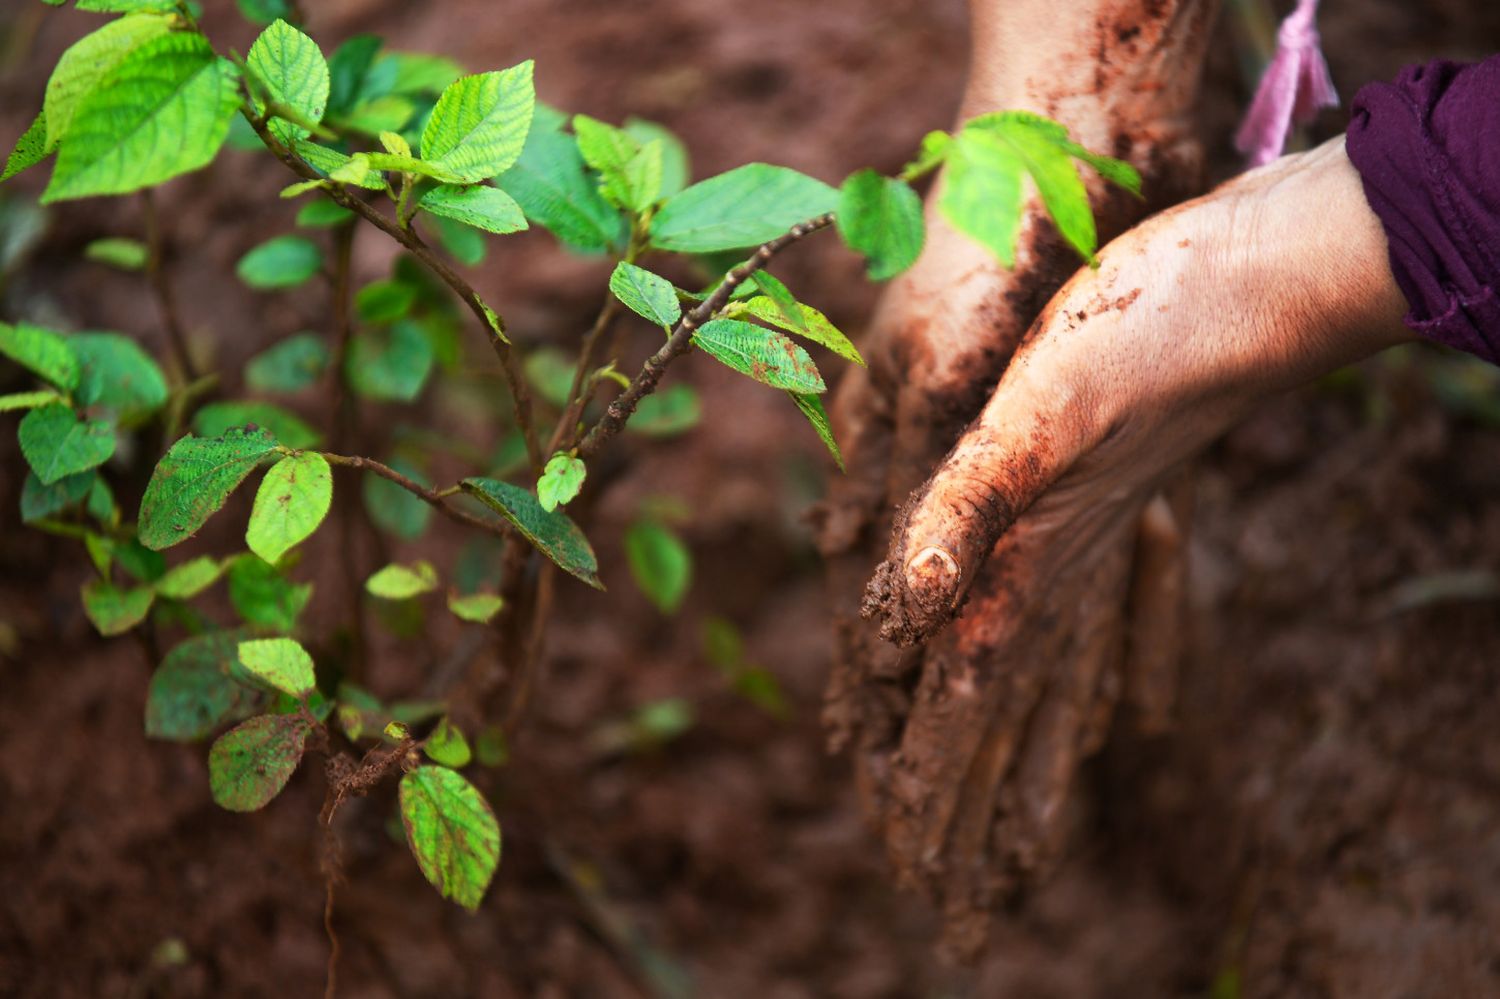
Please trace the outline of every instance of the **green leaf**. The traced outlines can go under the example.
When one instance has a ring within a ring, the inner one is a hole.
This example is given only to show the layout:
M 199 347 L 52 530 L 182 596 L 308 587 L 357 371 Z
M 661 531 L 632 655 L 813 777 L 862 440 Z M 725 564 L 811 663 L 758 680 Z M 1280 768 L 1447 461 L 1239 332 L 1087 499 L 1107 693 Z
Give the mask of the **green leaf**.
M 910 267 L 920 255 L 925 236 L 921 199 L 906 181 L 882 176 L 873 170 L 865 169 L 852 174 L 842 186 L 836 216 L 837 229 L 847 246 L 867 257 L 867 276 L 874 281 L 888 280 Z
M 199 556 L 169 570 L 153 583 L 158 595 L 169 599 L 188 600 L 198 595 L 220 578 L 228 567 L 228 563 L 209 556 Z
M 84 257 L 91 261 L 105 264 L 123 271 L 142 271 L 148 262 L 149 253 L 148 248 L 138 240 L 112 237 L 92 241 L 84 248 Z
M 389 564 L 370 576 L 364 586 L 370 594 L 383 599 L 394 600 L 408 599 L 434 590 L 439 586 L 437 572 L 430 562 L 420 560 L 409 565 Z
M 1063 237 L 1091 264 L 1098 237 L 1087 192 L 1069 153 L 1066 129 L 1059 124 L 1039 116 L 1020 112 L 1004 112 L 982 116 L 967 123 L 958 138 L 959 146 L 975 137 L 1001 147 L 1021 165 L 1036 187 L 1046 209 Z
M 866 363 L 855 345 L 819 311 L 812 307 L 793 301 L 792 305 L 800 314 L 802 322 L 799 328 L 788 317 L 788 308 L 778 304 L 764 296 L 758 296 L 734 307 L 732 314 L 742 310 L 767 323 L 797 334 L 812 342 L 825 347 L 841 357 L 862 366 Z
M 149 611 L 155 595 L 149 586 L 120 589 L 104 579 L 93 579 L 83 587 L 81 593 L 85 614 L 102 636 L 110 637 L 122 634 L 141 622 Z
M 0 395 L 0 413 L 32 409 L 54 402 L 65 402 L 65 398 L 52 389 L 41 389 L 32 391 Z
M 45 203 L 96 195 L 125 193 L 149 187 L 206 165 L 213 159 L 227 136 L 230 118 L 239 105 L 237 68 L 217 56 L 202 35 L 176 32 L 153 40 L 132 51 L 80 104 L 61 143 L 52 179 L 41 200 Z
M 89 515 L 107 526 L 118 526 L 120 514 L 111 489 L 102 476 L 96 475 L 90 489 L 86 505 L 86 509 Z
M 122 422 L 133 423 L 161 408 L 168 401 L 169 389 L 165 377 L 156 362 L 131 338 L 117 333 L 81 333 L 69 338 L 80 363 L 80 375 L 74 399 L 80 406 L 99 406 L 115 414 Z
M 95 471 L 90 470 L 61 478 L 48 485 L 44 485 L 34 472 L 29 471 L 23 484 L 20 502 L 22 522 L 28 524 L 45 518 L 83 501 L 88 494 L 97 476 Z
M 151 678 L 145 708 L 145 732 L 150 738 L 186 742 L 204 739 L 223 722 L 248 716 L 260 699 L 258 693 L 232 678 L 244 668 L 238 662 L 238 637 L 234 631 L 215 631 L 185 640 L 171 650 Z
M 1125 161 L 1094 153 L 1071 141 L 1065 140 L 1059 144 L 1073 157 L 1087 163 L 1106 180 L 1129 191 L 1137 197 L 1143 197 L 1141 176 L 1134 166 Z
M 481 232 L 466 224 L 433 214 L 427 220 L 436 232 L 437 238 L 441 246 L 460 263 L 466 266 L 476 266 L 485 260 L 487 253 L 487 247 Z
M 23 322 L 13 325 L 0 323 L 0 352 L 45 380 L 67 391 L 73 391 L 79 384 L 80 366 L 76 352 L 69 338 L 47 329 Z
M 569 402 L 574 374 L 574 360 L 562 352 L 553 348 L 544 347 L 530 353 L 523 363 L 524 373 L 543 400 L 554 406 L 561 408 Z
M 453 614 L 462 620 L 475 623 L 488 623 L 503 607 L 502 597 L 492 593 L 478 592 L 465 595 L 450 595 L 448 599 L 448 607 Z
M 485 185 L 466 187 L 444 185 L 435 188 L 422 197 L 420 204 L 423 209 L 434 215 L 458 221 L 485 231 L 497 234 L 506 234 L 527 229 L 528 225 L 520 205 L 505 191 Z
M 442 895 L 476 912 L 499 862 L 501 847 L 500 827 L 488 804 L 474 786 L 456 771 L 440 766 L 422 766 L 404 775 L 399 786 L 400 807 L 408 844 L 424 875 Z
M 945 219 L 957 230 L 988 248 L 1005 267 L 1014 266 L 1015 246 L 1023 203 L 1021 179 L 1024 166 L 1015 152 L 989 133 L 965 129 L 954 139 L 949 149 L 946 185 L 939 199 L 939 208 Z
M 365 476 L 362 489 L 364 505 L 372 520 L 379 529 L 401 540 L 415 540 L 423 535 L 430 521 L 432 510 L 428 504 L 402 487 L 377 475 L 370 474 Z M 423 469 L 412 461 L 398 455 L 387 461 L 388 466 L 424 486 L 431 484 Z
M 147 549 L 135 537 L 126 537 L 108 542 L 112 554 L 124 570 L 139 581 L 153 583 L 162 577 L 166 570 L 165 557 L 157 552 Z
M 295 12 L 290 0 L 236 0 L 236 4 L 242 15 L 253 23 L 261 25 L 268 25 L 280 19 L 291 17 Z
M 807 334 L 807 321 L 795 297 L 783 283 L 765 270 L 759 270 L 750 275 L 750 283 L 763 292 L 763 297 L 769 300 L 779 317 L 776 325 L 789 331 L 803 334 Z
M 686 187 L 690 179 L 690 163 L 687 149 L 680 139 L 667 128 L 659 124 L 637 118 L 628 118 L 624 124 L 624 130 L 644 147 L 654 141 L 661 143 L 662 153 L 661 181 L 658 197 L 667 198 L 679 193 Z
M 241 812 L 255 811 L 266 805 L 283 789 L 300 762 L 310 726 L 306 719 L 296 714 L 255 716 L 215 740 L 209 754 L 210 787 L 214 801 L 227 810 Z
M 37 121 L 45 124 L 46 133 L 43 154 L 54 150 L 65 136 L 82 102 L 97 88 L 101 81 L 134 51 L 145 44 L 168 34 L 172 27 L 170 19 L 156 16 L 128 16 L 108 23 L 73 44 L 59 59 L 47 84 L 42 115 Z
M 316 685 L 313 660 L 301 644 L 291 638 L 266 638 L 239 642 L 237 653 L 239 662 L 250 675 L 273 690 L 282 692 L 294 698 L 302 698 L 314 692 Z
M 620 301 L 637 314 L 662 327 L 669 332 L 681 317 L 681 309 L 675 289 L 671 283 L 660 276 L 622 260 L 617 265 L 609 281 L 610 290 Z
M 587 164 L 601 174 L 600 193 L 612 204 L 638 214 L 645 212 L 659 198 L 662 186 L 663 160 L 662 143 L 654 141 L 644 145 L 627 132 L 585 115 L 574 115 L 573 124 L 580 153 Z
M 362 158 L 357 161 L 352 157 L 307 140 L 299 140 L 294 143 L 294 151 L 316 171 L 340 183 L 351 184 L 367 189 L 381 191 L 386 190 L 387 184 L 383 176 L 368 169 L 368 161 Z M 358 164 L 358 169 L 349 170 Z
M 505 172 L 516 162 L 525 144 L 534 109 L 533 63 L 529 60 L 509 69 L 460 78 L 443 91 L 423 130 L 421 141 L 422 158 L 452 174 L 461 183 L 476 183 Z
M 312 39 L 283 20 L 276 20 L 263 31 L 250 48 L 246 61 L 248 69 L 264 88 L 271 102 L 289 109 L 308 123 L 320 123 L 326 110 L 330 91 L 330 72 L 319 47 Z M 310 134 L 305 126 L 277 118 L 270 122 L 269 129 L 285 145 Z M 256 94 L 256 111 L 265 111 L 257 88 L 252 88 Z
M 71 408 L 63 404 L 53 403 L 30 411 L 20 423 L 18 438 L 23 455 L 43 485 L 51 485 L 63 477 L 94 468 L 108 460 L 115 451 L 116 442 L 114 430 L 106 421 L 81 421 Z
M 158 551 L 191 537 L 225 502 L 229 495 L 263 458 L 274 452 L 278 445 L 274 436 L 258 427 L 231 428 L 218 438 L 185 437 L 176 442 L 156 466 L 142 500 L 139 517 L 139 538 L 147 548 Z
M 755 246 L 782 235 L 796 224 L 836 209 L 839 192 L 826 184 L 789 168 L 752 163 L 696 184 L 667 200 L 650 223 L 652 244 L 665 250 L 698 253 Z
M 802 393 L 822 393 L 827 389 L 811 357 L 799 346 L 783 335 L 746 322 L 732 319 L 717 319 L 706 324 L 693 333 L 693 342 L 711 356 L 727 366 L 771 387 Z
M 289 550 L 307 538 L 318 528 L 330 509 L 332 496 L 332 475 L 327 461 L 315 451 L 286 456 L 268 471 L 258 490 L 246 532 L 247 547 L 267 562 L 276 563 Z
M 456 181 L 456 176 L 447 169 L 410 156 L 388 153 L 378 153 L 370 152 L 357 154 L 356 159 L 363 159 L 373 170 L 401 173 L 408 173 L 445 182 Z
M 272 403 L 259 401 L 225 401 L 206 405 L 195 414 L 193 426 L 199 437 L 219 437 L 230 429 L 252 425 L 265 428 L 280 444 L 288 448 L 299 449 L 314 446 L 320 439 L 319 433 L 301 419 L 285 409 Z
M 435 762 L 447 767 L 457 769 L 468 765 L 472 758 L 472 752 L 468 742 L 460 728 L 445 716 L 428 737 L 423 747 L 425 754 Z
M 325 228 L 340 225 L 354 218 L 354 213 L 326 197 L 322 197 L 301 206 L 294 221 L 297 226 L 309 228 Z
M 417 290 L 413 285 L 394 279 L 385 279 L 365 285 L 355 294 L 355 309 L 362 321 L 373 324 L 390 323 L 409 314 L 417 298 Z
M 234 559 L 229 569 L 228 587 L 231 604 L 246 623 L 284 632 L 292 630 L 312 594 L 312 584 L 295 584 L 281 574 L 278 569 L 253 554 L 246 554 Z
M 246 285 L 261 290 L 288 288 L 301 284 L 317 274 L 323 265 L 323 255 L 318 246 L 303 237 L 283 235 L 271 239 L 252 249 L 241 258 L 235 271 Z
M 692 559 L 690 551 L 677 535 L 660 523 L 651 519 L 643 519 L 633 524 L 624 535 L 624 546 L 632 576 L 643 593 L 663 614 L 671 614 L 678 609 L 690 585 L 692 574 Z
M 481 731 L 475 741 L 474 752 L 479 762 L 486 767 L 498 767 L 504 765 L 509 759 L 508 745 L 503 730 L 497 725 L 488 725 Z
M 294 392 L 314 384 L 322 375 L 330 360 L 330 350 L 322 337 L 312 333 L 300 333 L 287 338 L 252 358 L 244 369 L 246 384 L 257 391 Z
M 460 483 L 464 490 L 511 523 L 522 535 L 562 569 L 596 589 L 605 589 L 598 577 L 596 556 L 583 533 L 571 519 L 559 512 L 547 512 L 534 494 L 517 486 L 487 478 L 467 478 Z
M 813 394 L 801 394 L 789 391 L 789 396 L 808 420 L 829 452 L 841 472 L 846 470 L 839 446 L 834 436 L 829 419 L 820 396 Z
M 670 437 L 679 435 L 696 427 L 701 420 L 702 408 L 698 393 L 692 386 L 679 383 L 657 391 L 641 399 L 634 414 L 625 427 L 629 431 L 652 437 Z
M 464 74 L 463 67 L 446 57 L 419 53 L 389 52 L 380 55 L 373 68 L 372 76 L 389 78 L 390 92 L 400 94 L 419 94 L 435 97 Z
M 408 320 L 396 322 L 389 330 L 361 333 L 350 342 L 346 362 L 345 373 L 353 389 L 363 397 L 380 401 L 411 402 L 419 396 L 432 370 L 434 359 L 431 341 L 421 327 Z
M 43 160 L 50 150 L 47 144 L 47 122 L 44 110 L 33 121 L 26 131 L 22 134 L 0 173 L 0 182 L 7 180 Z
M 360 98 L 375 59 L 383 43 L 379 37 L 368 34 L 360 34 L 348 39 L 336 49 L 328 61 L 331 84 L 328 105 L 329 114 L 351 111 Z
M 585 464 L 581 459 L 559 451 L 547 463 L 537 485 L 538 502 L 544 511 L 552 512 L 559 506 L 565 505 L 578 495 L 586 476 L 587 470 Z
M 599 253 L 623 244 L 626 236 L 624 220 L 618 212 L 604 200 L 592 178 L 585 171 L 585 166 L 574 139 L 560 131 L 560 123 L 555 116 L 539 114 L 520 158 L 512 168 L 497 179 L 496 183 L 516 200 L 531 223 L 544 227 L 570 248 L 587 253 Z
M 165 13 L 174 11 L 177 6 L 176 0 L 78 0 L 76 7 L 78 11 L 108 13 L 138 13 L 142 12 Z

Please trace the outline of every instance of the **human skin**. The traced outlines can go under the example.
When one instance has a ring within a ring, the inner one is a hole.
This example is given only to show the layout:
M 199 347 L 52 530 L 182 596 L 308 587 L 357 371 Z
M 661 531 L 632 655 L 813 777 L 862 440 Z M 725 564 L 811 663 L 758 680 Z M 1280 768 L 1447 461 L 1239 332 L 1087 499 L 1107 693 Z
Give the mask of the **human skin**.
M 1285 157 L 1133 228 L 1101 250 L 1098 270 L 1080 270 L 1048 304 L 1010 360 L 981 416 L 897 515 L 888 554 L 869 585 L 864 610 L 896 646 L 923 648 L 922 666 L 890 764 L 887 835 L 895 850 L 915 851 L 914 867 L 940 895 L 960 952 L 978 948 L 982 908 L 1056 853 L 1072 770 L 1101 740 L 1112 700 L 1133 684 L 1160 701 L 1160 681 L 1122 666 L 1124 556 L 1137 527 L 1167 515 L 1150 496 L 1176 466 L 1272 395 L 1412 336 L 1400 320 L 1406 306 L 1390 272 L 1384 235 L 1339 138 L 1309 153 Z M 1152 544 L 1137 544 L 1137 583 L 1146 562 L 1145 585 L 1182 582 Z M 1156 602 L 1157 628 L 1175 624 Z M 1137 594 L 1137 610 L 1154 602 Z
M 869 612 L 882 619 L 882 636 L 901 645 L 926 640 L 951 619 L 1002 536 L 1026 536 L 1030 549 L 1014 570 L 1046 574 L 1085 557 L 1093 536 L 1147 494 L 1165 473 L 1239 420 L 1262 399 L 1413 336 L 1400 319 L 1406 306 L 1390 272 L 1384 234 L 1339 137 L 1308 153 L 1290 155 L 1147 221 L 1103 249 L 1098 270 L 1079 272 L 1049 304 L 1007 369 L 980 418 L 907 505 L 889 555 L 870 586 Z
M 1142 718 L 1160 723 L 1170 699 L 1183 539 L 1172 507 L 1158 498 L 1141 517 L 1140 503 L 1116 511 L 1090 542 L 1088 556 L 1054 574 L 1015 572 L 1016 560 L 972 557 L 961 587 L 974 611 L 936 635 L 951 606 L 909 637 L 933 640 L 898 650 L 858 617 L 859 596 L 891 538 L 892 513 L 921 485 L 981 410 L 1044 305 L 1081 264 L 1034 202 L 1027 206 L 1013 270 L 1003 270 L 985 250 L 949 228 L 935 210 L 937 191 L 928 199 L 926 246 L 917 264 L 886 289 L 866 342 L 869 371 L 856 370 L 838 386 L 831 413 L 851 473 L 833 486 L 817 525 L 838 614 L 839 646 L 824 711 L 834 747 L 851 747 L 865 809 L 882 834 L 898 877 L 932 895 L 944 912 L 950 946 L 961 955 L 979 949 L 992 905 L 1047 867 L 1063 842 L 1061 804 L 1079 760 L 1100 745 L 1122 690 Z M 973 62 L 958 121 L 992 110 L 1023 109 L 1054 117 L 1084 146 L 1128 160 L 1143 174 L 1143 200 L 1086 176 L 1101 235 L 1108 240 L 1152 212 L 1199 192 L 1202 160 L 1189 123 L 1215 0 L 971 0 Z

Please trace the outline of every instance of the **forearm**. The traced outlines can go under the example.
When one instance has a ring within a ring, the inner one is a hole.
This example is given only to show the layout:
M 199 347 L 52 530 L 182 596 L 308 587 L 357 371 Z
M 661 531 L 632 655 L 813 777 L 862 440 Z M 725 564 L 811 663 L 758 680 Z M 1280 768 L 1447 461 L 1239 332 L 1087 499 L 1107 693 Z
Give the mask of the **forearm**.
M 1127 153 L 1133 142 L 1152 143 L 1165 129 L 1185 133 L 1218 0 L 970 0 L 972 49 L 969 78 L 961 112 L 965 116 L 1006 108 L 1030 110 L 1063 121 L 1082 144 L 1104 152 Z

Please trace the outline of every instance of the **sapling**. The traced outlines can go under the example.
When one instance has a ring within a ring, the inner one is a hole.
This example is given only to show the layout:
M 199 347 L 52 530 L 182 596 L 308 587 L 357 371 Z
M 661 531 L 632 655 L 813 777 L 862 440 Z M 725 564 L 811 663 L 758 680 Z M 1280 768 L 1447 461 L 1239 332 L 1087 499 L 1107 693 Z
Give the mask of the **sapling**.
M 91 243 L 87 257 L 142 273 L 158 305 L 171 356 L 165 367 L 120 333 L 63 334 L 24 319 L 0 325 L 0 351 L 35 377 L 35 385 L 0 397 L 0 410 L 21 412 L 18 440 L 28 468 L 21 503 L 27 525 L 80 541 L 96 575 L 82 591 L 83 610 L 102 634 L 138 633 L 152 654 L 163 630 L 182 636 L 160 659 L 146 696 L 146 734 L 175 741 L 213 740 L 208 755 L 211 797 L 227 810 L 255 811 L 277 797 L 309 750 L 324 756 L 328 782 L 322 815 L 330 908 L 338 861 L 331 823 L 343 802 L 395 777 L 406 839 L 424 875 L 446 898 L 477 909 L 500 861 L 500 827 L 492 807 L 461 770 L 500 763 L 534 689 L 549 604 L 558 581 L 605 589 L 592 543 L 566 509 L 595 488 L 590 464 L 626 430 L 661 440 L 694 427 L 701 409 L 690 384 L 663 382 L 678 359 L 696 350 L 790 398 L 838 465 L 844 463 L 822 401 L 827 382 L 806 343 L 855 366 L 865 362 L 854 342 L 768 270 L 784 249 L 835 228 L 881 282 L 912 266 L 925 242 L 921 199 L 912 184 L 947 166 L 940 209 L 950 224 L 1010 264 L 1029 184 L 1039 193 L 1063 240 L 1090 262 L 1098 241 L 1079 163 L 1138 193 L 1134 169 L 1076 145 L 1058 123 L 1023 111 L 981 115 L 952 133 L 932 132 L 895 177 L 859 169 L 838 188 L 785 167 L 754 162 L 694 183 L 685 146 L 663 126 L 633 118 L 618 126 L 537 103 L 531 63 L 469 75 L 445 58 L 391 50 L 372 35 L 349 38 L 327 58 L 283 4 L 241 3 L 266 26 L 244 56 L 218 48 L 198 27 L 195 5 L 167 0 L 78 0 L 78 9 L 118 15 L 78 41 L 57 62 L 40 112 L 5 164 L 5 180 L 55 156 L 42 203 L 137 194 L 146 231 Z M 274 343 L 236 372 L 208 371 L 182 323 L 163 246 L 174 205 L 154 190 L 176 176 L 208 167 L 226 145 L 258 150 L 287 173 L 281 197 L 300 201 L 296 229 L 253 247 L 235 267 L 243 283 L 271 294 L 328 276 L 329 306 L 314 327 Z M 614 260 L 602 309 L 576 342 L 535 345 L 472 287 L 460 268 L 483 262 L 489 238 L 543 228 L 568 250 Z M 368 599 L 400 616 L 440 600 L 457 619 L 494 632 L 489 652 L 460 659 L 430 700 L 392 703 L 362 686 L 362 608 Z M 356 523 L 403 541 L 422 537 L 434 512 L 483 541 L 448 567 L 417 559 L 348 578 L 348 654 L 299 620 L 313 590 L 299 568 L 299 546 L 334 519 L 352 572 Z M 506 406 L 493 420 L 497 448 L 407 427 L 385 459 L 358 453 L 359 403 L 415 403 L 434 384 L 486 380 L 458 346 L 464 327 L 478 334 L 497 364 Z M 622 539 L 634 580 L 656 609 L 674 614 L 692 581 L 691 554 L 662 512 L 644 509 Z M 258 480 L 241 550 L 171 562 L 162 554 L 194 536 L 252 477 Z M 786 709 L 777 691 L 717 625 L 715 662 L 738 689 L 777 715 Z M 168 441 L 140 498 L 118 494 L 121 445 L 149 430 Z M 355 288 L 350 264 L 355 236 L 373 230 L 402 251 L 392 275 Z M 626 310 L 661 328 L 662 341 L 637 365 L 621 350 L 613 328 Z M 272 399 L 326 385 L 326 411 L 310 422 Z M 426 458 L 440 448 L 472 471 L 444 485 L 429 479 Z M 199 605 L 222 580 L 238 621 L 225 627 Z M 708 284 L 684 287 L 662 275 L 697 269 Z

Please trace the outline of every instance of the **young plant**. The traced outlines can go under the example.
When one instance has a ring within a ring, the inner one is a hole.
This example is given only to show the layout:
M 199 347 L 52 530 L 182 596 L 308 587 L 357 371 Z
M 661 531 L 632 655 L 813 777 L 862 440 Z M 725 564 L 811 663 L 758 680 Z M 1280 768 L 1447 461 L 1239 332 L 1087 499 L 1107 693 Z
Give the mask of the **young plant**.
M 169 374 L 129 338 L 115 333 L 64 334 L 24 320 L 0 325 L 0 351 L 35 377 L 35 385 L 0 397 L 0 410 L 23 412 L 17 433 L 28 469 L 21 504 L 26 524 L 81 541 L 96 574 L 82 591 L 83 610 L 103 635 L 136 632 L 158 665 L 147 695 L 147 735 L 182 742 L 209 739 L 210 793 L 227 810 L 258 810 L 277 796 L 309 750 L 327 757 L 326 831 L 342 802 L 396 776 L 406 839 L 424 876 L 447 898 L 476 909 L 499 863 L 501 836 L 494 810 L 461 769 L 500 763 L 532 691 L 557 570 L 603 591 L 595 549 L 568 509 L 597 488 L 589 464 L 627 428 L 645 439 L 674 437 L 699 422 L 699 398 L 686 382 L 658 389 L 672 364 L 694 349 L 789 397 L 842 468 L 823 402 L 826 382 L 806 344 L 857 365 L 864 362 L 852 341 L 767 269 L 787 247 L 833 227 L 881 282 L 912 266 L 925 241 L 921 199 L 911 184 L 947 164 L 941 214 L 1009 265 L 1028 187 L 1034 187 L 1062 236 L 1091 262 L 1097 239 L 1079 163 L 1136 192 L 1140 180 L 1128 165 L 1080 149 L 1055 122 L 1020 111 L 982 116 L 953 133 L 932 132 L 896 177 L 860 169 L 837 188 L 788 168 L 755 162 L 693 183 L 686 148 L 664 127 L 632 118 L 620 127 L 537 103 L 531 62 L 469 76 L 447 58 L 386 50 L 378 37 L 355 36 L 326 57 L 282 3 L 240 3 L 267 27 L 243 57 L 221 50 L 198 28 L 194 4 L 165 0 L 77 0 L 79 9 L 119 15 L 78 41 L 57 62 L 40 112 L 3 167 L 5 180 L 55 156 L 43 204 L 139 192 L 147 232 L 91 243 L 87 258 L 145 273 L 173 350 Z M 236 266 L 243 283 L 272 294 L 328 276 L 329 308 L 305 331 L 274 344 L 236 373 L 206 373 L 178 315 L 163 246 L 171 206 L 152 201 L 154 187 L 210 164 L 226 145 L 268 153 L 288 174 L 282 198 L 302 200 L 297 229 L 251 248 Z M 456 266 L 482 263 L 490 237 L 545 228 L 568 250 L 615 260 L 600 315 L 578 341 L 523 350 L 499 310 L 479 295 Z M 351 584 L 345 645 L 300 623 L 313 585 L 299 580 L 298 547 L 332 518 L 348 541 L 362 520 L 395 540 L 420 540 L 434 511 L 481 540 L 445 572 L 427 560 L 389 565 Z M 450 613 L 496 635 L 492 654 L 466 656 L 430 700 L 391 703 L 361 686 L 363 594 L 394 627 L 409 627 L 444 589 Z M 415 403 L 440 378 L 457 394 L 484 374 L 466 360 L 457 340 L 466 325 L 478 331 L 498 365 L 504 411 L 487 413 L 498 449 L 404 426 L 387 461 L 353 453 L 362 405 Z M 643 514 L 622 538 L 633 577 L 662 614 L 681 606 L 692 578 L 691 551 L 660 516 Z M 259 475 L 244 549 L 169 563 L 162 553 L 194 536 L 250 477 Z M 154 433 L 169 441 L 131 518 L 115 498 L 110 462 Z M 745 663 L 721 621 L 710 649 L 735 687 L 775 714 L 785 710 L 770 674 Z M 353 288 L 350 251 L 357 234 L 374 230 L 403 251 L 390 277 Z M 632 375 L 612 331 L 624 309 L 660 328 L 664 338 Z M 316 426 L 270 400 L 322 385 L 332 403 Z M 471 473 L 435 487 L 424 459 L 445 449 Z M 221 624 L 202 601 L 221 579 L 238 621 Z M 697 270 L 709 283 L 686 288 L 664 276 Z M 158 658 L 156 640 L 168 628 L 182 638 Z M 364 503 L 343 502 L 358 474 Z M 220 397 L 236 381 L 253 397 Z M 661 737 L 649 711 L 637 727 Z

